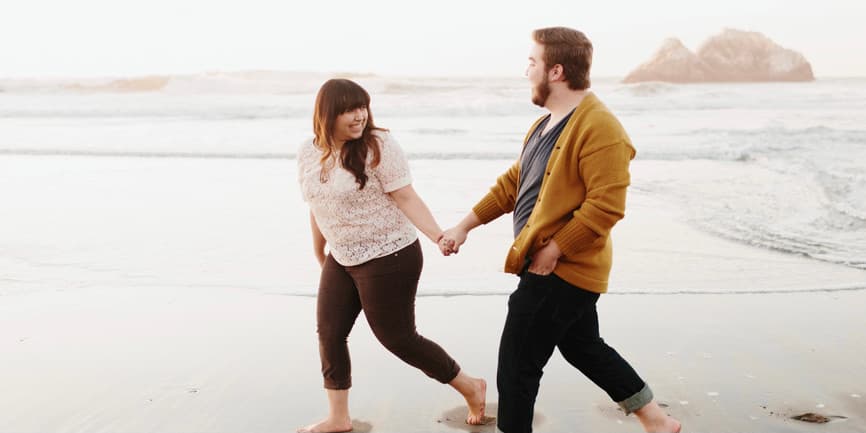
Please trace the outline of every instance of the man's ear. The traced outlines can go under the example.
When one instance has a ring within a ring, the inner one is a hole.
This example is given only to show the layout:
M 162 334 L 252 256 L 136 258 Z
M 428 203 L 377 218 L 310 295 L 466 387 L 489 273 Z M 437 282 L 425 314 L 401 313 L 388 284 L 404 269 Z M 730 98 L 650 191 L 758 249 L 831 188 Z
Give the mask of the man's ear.
M 549 76 L 548 77 L 550 82 L 560 81 L 564 80 L 564 70 L 562 64 L 555 64 L 548 72 Z

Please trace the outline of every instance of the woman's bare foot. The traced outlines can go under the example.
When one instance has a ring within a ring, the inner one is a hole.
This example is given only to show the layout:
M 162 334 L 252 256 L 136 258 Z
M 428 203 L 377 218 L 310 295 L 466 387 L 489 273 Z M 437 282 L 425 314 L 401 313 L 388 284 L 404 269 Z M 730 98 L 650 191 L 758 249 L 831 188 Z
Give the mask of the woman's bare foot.
M 471 393 L 463 395 L 467 403 L 469 412 L 466 421 L 467 424 L 476 425 L 482 425 L 487 421 L 485 416 L 486 400 L 486 389 L 487 385 L 485 380 L 481 379 L 472 379 L 474 389 Z
M 485 380 L 471 377 L 460 371 L 457 376 L 449 384 L 462 394 L 466 401 L 468 408 L 468 415 L 466 421 L 467 424 L 476 425 L 484 425 L 491 419 L 485 416 L 486 398 L 486 391 L 487 385 Z
M 466 417 L 466 424 L 481 425 L 485 423 L 487 419 L 484 415 L 484 410 L 487 406 L 487 382 L 483 379 L 467 378 L 467 386 L 462 389 L 463 397 L 466 401 L 466 404 L 469 408 L 469 413 Z
M 333 420 L 329 418 L 317 423 L 301 428 L 296 431 L 299 433 L 340 433 L 352 431 L 353 427 L 350 419 L 348 418 L 340 420 Z

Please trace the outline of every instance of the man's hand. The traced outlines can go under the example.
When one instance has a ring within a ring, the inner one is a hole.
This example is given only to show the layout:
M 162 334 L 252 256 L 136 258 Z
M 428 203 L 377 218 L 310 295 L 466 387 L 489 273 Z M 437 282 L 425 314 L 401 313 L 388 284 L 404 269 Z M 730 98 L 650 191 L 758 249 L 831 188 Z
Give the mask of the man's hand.
M 532 256 L 530 266 L 528 270 L 531 273 L 544 276 L 552 273 L 562 253 L 555 241 L 551 240 L 550 242 Z
M 439 243 L 440 251 L 442 251 L 443 255 L 448 256 L 452 254 L 457 254 L 461 245 L 465 242 L 468 235 L 467 231 L 456 226 L 445 231 Z

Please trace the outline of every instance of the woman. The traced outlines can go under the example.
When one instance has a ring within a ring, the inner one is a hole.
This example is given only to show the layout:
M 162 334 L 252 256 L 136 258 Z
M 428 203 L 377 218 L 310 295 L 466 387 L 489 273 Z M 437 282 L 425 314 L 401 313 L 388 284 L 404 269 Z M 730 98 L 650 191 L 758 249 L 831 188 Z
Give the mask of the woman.
M 352 429 L 348 406 L 348 390 L 351 386 L 350 359 L 346 340 L 356 318 L 362 309 L 376 338 L 389 350 L 405 362 L 421 370 L 431 378 L 450 385 L 463 395 L 469 407 L 468 424 L 484 423 L 486 384 L 484 380 L 467 376 L 441 347 L 419 335 L 415 330 L 414 301 L 423 260 L 415 227 L 437 245 L 442 238 L 442 231 L 426 205 L 413 189 L 407 160 L 398 145 L 386 130 L 375 126 L 369 108 L 370 96 L 362 87 L 350 80 L 332 79 L 323 84 L 317 96 L 313 124 L 315 137 L 302 144 L 298 152 L 299 179 L 304 199 L 309 205 L 314 252 L 322 268 L 317 303 L 317 323 L 322 371 L 330 407 L 326 420 L 297 430 L 301 432 L 344 432 Z M 326 243 L 331 254 L 325 255 Z

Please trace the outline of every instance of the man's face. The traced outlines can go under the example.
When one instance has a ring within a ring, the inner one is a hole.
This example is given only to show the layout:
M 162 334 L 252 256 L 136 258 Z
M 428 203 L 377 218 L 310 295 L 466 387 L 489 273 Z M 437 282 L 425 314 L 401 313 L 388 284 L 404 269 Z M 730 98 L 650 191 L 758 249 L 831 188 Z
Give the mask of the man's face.
M 532 93 L 531 97 L 533 103 L 539 106 L 544 107 L 551 92 L 546 67 L 542 59 L 544 47 L 538 43 L 534 43 L 530 51 L 527 68 L 525 73 L 532 87 Z

